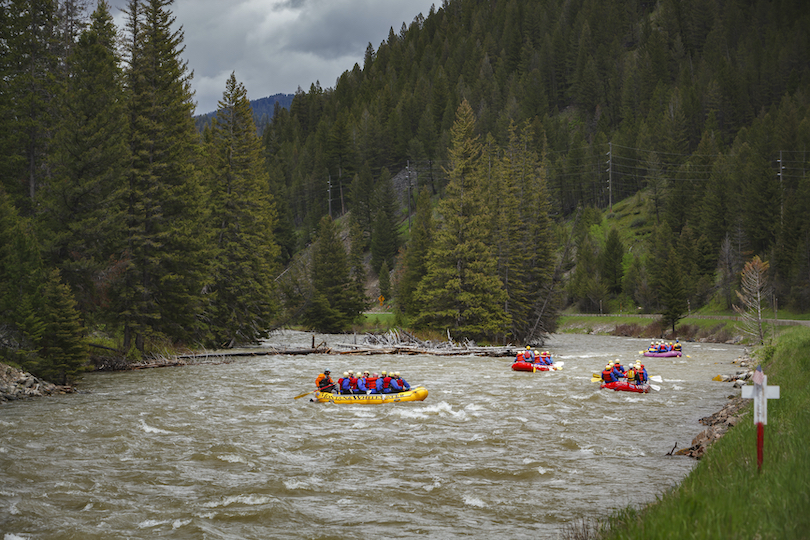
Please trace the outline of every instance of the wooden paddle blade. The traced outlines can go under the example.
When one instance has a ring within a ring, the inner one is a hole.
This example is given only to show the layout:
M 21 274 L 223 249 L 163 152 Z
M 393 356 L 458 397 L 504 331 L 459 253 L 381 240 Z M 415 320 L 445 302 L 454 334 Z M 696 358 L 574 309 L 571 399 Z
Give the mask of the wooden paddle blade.
M 296 400 L 311 394 L 318 391 L 319 390 L 315 390 L 297 396 L 292 399 L 294 399 Z

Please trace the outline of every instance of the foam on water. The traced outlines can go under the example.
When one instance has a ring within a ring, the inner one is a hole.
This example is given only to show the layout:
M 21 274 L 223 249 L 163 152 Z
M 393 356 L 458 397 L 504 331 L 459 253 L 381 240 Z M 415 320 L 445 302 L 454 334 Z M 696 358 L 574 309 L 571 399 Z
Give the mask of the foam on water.
M 141 428 L 142 428 L 144 432 L 148 433 L 167 434 L 171 434 L 171 432 L 157 428 L 147 425 L 143 419 L 140 419 Z

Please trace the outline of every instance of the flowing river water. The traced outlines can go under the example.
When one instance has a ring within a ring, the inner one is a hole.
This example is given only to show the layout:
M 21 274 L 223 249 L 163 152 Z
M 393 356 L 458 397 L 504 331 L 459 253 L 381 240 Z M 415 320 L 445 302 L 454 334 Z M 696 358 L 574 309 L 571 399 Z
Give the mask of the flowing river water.
M 85 375 L 76 394 L 8 403 L 0 406 L 0 529 L 4 540 L 158 538 L 195 539 L 359 539 L 385 537 L 544 539 L 559 538 L 567 524 L 604 516 L 618 508 L 649 503 L 688 474 L 695 463 L 690 458 L 666 455 L 676 442 L 683 449 L 703 428 L 697 420 L 720 410 L 731 394 L 740 395 L 728 383 L 712 382 L 712 376 L 735 371 L 730 362 L 742 354 L 742 346 L 684 343 L 688 358 L 644 358 L 649 374 L 663 376 L 659 391 L 641 394 L 603 390 L 589 379 L 609 360 L 635 361 L 648 341 L 628 338 L 555 334 L 545 348 L 566 365 L 561 372 L 512 372 L 508 358 L 383 355 L 267 355 L 239 358 L 229 363 Z M 430 390 L 426 401 L 378 405 L 321 404 L 293 398 L 314 387 L 315 375 L 329 368 L 335 379 L 346 370 L 399 371 L 413 385 L 424 385 Z M 350 340 L 345 336 L 317 336 L 328 341 Z M 308 347 L 310 334 L 304 334 L 300 344 Z

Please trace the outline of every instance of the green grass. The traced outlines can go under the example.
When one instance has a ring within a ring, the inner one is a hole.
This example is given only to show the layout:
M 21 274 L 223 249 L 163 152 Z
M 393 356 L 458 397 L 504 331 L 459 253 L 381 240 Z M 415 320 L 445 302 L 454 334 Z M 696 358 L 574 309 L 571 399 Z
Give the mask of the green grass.
M 403 327 L 403 320 L 398 320 L 396 314 L 392 312 L 379 312 L 377 313 L 366 313 L 358 326 L 357 331 L 364 331 L 372 332 L 385 331 L 395 327 Z
M 772 347 L 757 351 L 770 385 L 780 385 L 780 399 L 768 402 L 768 423 L 765 427 L 764 459 L 761 472 L 757 469 L 756 432 L 750 411 L 721 439 L 712 445 L 697 466 L 678 487 L 660 497 L 657 502 L 643 509 L 627 508 L 608 519 L 612 529 L 602 536 L 606 539 L 714 539 L 721 538 L 774 540 L 805 539 L 810 537 L 810 393 L 810 328 L 792 327 L 783 331 Z
M 654 337 L 659 335 L 661 330 L 658 318 L 602 315 L 584 316 L 570 316 L 562 315 L 559 319 L 558 333 L 591 333 L 596 328 L 608 328 L 596 333 L 607 334 L 613 334 L 613 327 L 637 325 L 640 333 L 638 337 Z M 676 327 L 679 336 L 688 339 L 702 338 L 711 335 L 718 336 L 723 335 L 727 336 L 724 340 L 741 333 L 737 327 L 737 322 L 731 320 L 701 319 L 688 317 L 681 320 Z

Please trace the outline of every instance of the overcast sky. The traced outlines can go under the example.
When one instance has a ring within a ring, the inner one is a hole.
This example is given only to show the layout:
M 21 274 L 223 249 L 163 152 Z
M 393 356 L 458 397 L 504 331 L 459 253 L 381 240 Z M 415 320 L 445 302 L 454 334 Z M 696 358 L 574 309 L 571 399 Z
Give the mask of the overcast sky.
M 403 22 L 408 26 L 420 12 L 427 18 L 431 5 L 441 8 L 441 0 L 175 0 L 172 10 L 178 24 L 183 26 L 185 50 L 183 58 L 194 73 L 193 84 L 198 114 L 215 111 L 231 72 L 235 72 L 237 80 L 245 85 L 250 99 L 256 99 L 280 93 L 294 94 L 299 86 L 306 92 L 316 80 L 325 89 L 334 87 L 339 76 L 357 63 L 362 67 L 365 51 L 369 41 L 376 50 L 392 28 L 398 34 Z M 109 0 L 119 30 L 124 28 L 124 17 L 119 8 L 126 6 L 126 0 Z

